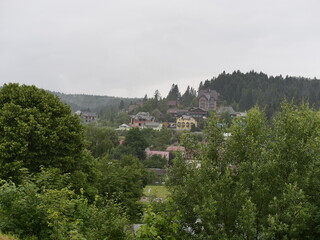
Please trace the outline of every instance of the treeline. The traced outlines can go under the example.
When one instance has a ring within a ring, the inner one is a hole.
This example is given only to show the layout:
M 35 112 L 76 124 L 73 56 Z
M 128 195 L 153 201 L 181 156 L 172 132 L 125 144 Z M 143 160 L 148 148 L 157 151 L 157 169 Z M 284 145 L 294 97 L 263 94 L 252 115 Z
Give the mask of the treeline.
M 65 94 L 56 92 L 52 92 L 52 93 L 60 98 L 62 102 L 63 102 L 67 104 L 71 107 L 73 111 L 80 110 L 87 110 L 92 112 L 96 112 L 99 116 L 104 114 L 105 113 L 105 109 L 110 109 L 110 108 L 118 110 L 119 107 L 122 102 L 123 106 L 127 108 L 130 104 L 131 103 L 136 102 L 141 100 L 141 98 L 126 98 L 106 96 L 91 95 L 81 94 Z
M 259 73 L 252 71 L 245 73 L 238 71 L 236 71 L 230 74 L 224 72 L 217 77 L 200 83 L 199 89 L 213 89 L 219 92 L 221 97 L 220 104 L 233 106 L 235 110 L 242 111 L 248 110 L 257 104 L 261 107 L 265 107 L 267 116 L 271 116 L 280 109 L 280 102 L 286 99 L 290 102 L 292 100 L 295 104 L 299 104 L 305 101 L 318 108 L 320 105 L 320 81 L 317 79 L 311 79 L 300 77 L 292 77 L 288 76 L 284 77 L 280 76 L 269 76 L 261 72 Z

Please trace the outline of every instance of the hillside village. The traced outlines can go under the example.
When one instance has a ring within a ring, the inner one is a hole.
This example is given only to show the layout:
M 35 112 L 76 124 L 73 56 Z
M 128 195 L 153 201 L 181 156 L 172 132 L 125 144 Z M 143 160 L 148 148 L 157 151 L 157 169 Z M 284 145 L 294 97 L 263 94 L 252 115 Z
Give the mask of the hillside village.
M 158 99 L 154 98 L 134 103 L 125 108 L 120 101 L 119 110 L 123 114 L 128 114 L 127 121 L 114 128 L 118 135 L 120 145 L 123 144 L 127 132 L 134 128 L 141 130 L 143 133 L 153 131 L 158 132 L 159 135 L 166 131 L 169 137 L 163 141 L 161 145 L 155 146 L 152 141 L 146 146 L 145 151 L 146 160 L 154 158 L 158 161 L 149 161 L 146 165 L 147 169 L 157 175 L 153 183 L 164 184 L 164 176 L 167 172 L 166 167 L 171 164 L 173 159 L 177 153 L 182 153 L 186 157 L 187 161 L 195 161 L 195 154 L 186 151 L 185 147 L 181 144 L 179 138 L 185 132 L 190 132 L 196 135 L 200 143 L 202 140 L 202 131 L 205 125 L 205 122 L 209 115 L 215 113 L 220 120 L 219 126 L 230 124 L 231 119 L 246 117 L 246 112 L 235 112 L 231 106 L 220 106 L 220 94 L 216 91 L 211 89 L 203 90 L 199 90 L 197 96 L 192 89 L 188 88 L 186 92 L 193 92 L 193 98 L 191 102 L 191 106 L 187 107 L 188 104 L 185 103 L 178 90 L 178 86 L 173 84 L 171 90 L 165 99 Z M 99 120 L 97 113 L 79 110 L 75 112 L 82 120 L 86 124 L 94 124 L 99 125 Z M 162 106 L 162 112 L 157 108 L 149 112 L 142 110 L 152 103 L 157 103 L 157 106 Z M 225 136 L 231 136 L 226 131 Z M 162 160 L 162 164 L 158 164 Z
M 308 231 L 309 239 L 316 239 L 319 208 L 319 155 L 320 115 L 315 103 L 313 107 L 303 101 L 302 94 L 298 104 L 284 100 L 280 104 L 280 111 L 272 111 L 269 118 L 267 110 L 278 109 L 276 104 L 270 108 L 257 104 L 268 100 L 254 97 L 261 90 L 244 88 L 239 104 L 235 104 L 228 94 L 228 89 L 241 89 L 240 85 L 233 87 L 211 87 L 215 80 L 206 82 L 196 91 L 190 87 L 181 95 L 177 85 L 173 85 L 167 96 L 163 98 L 157 90 L 152 98 L 132 99 L 112 98 L 114 104 L 91 110 L 88 106 L 73 110 L 50 92 L 31 86 L 7 83 L 0 89 L 1 113 L 0 200 L 0 228 L 3 233 L 15 234 L 21 239 L 106 239 L 154 239 L 158 236 L 188 236 L 182 239 L 203 239 L 202 236 L 211 236 L 218 230 L 210 228 L 212 220 L 217 227 L 224 223 L 231 230 L 219 229 L 231 240 L 235 233 L 249 224 L 256 234 L 253 240 L 264 234 L 292 236 L 284 239 L 302 239 Z M 272 219 L 291 228 L 278 229 L 270 225 Z M 294 89 L 299 83 L 318 84 L 318 82 L 306 82 L 302 79 L 295 82 L 287 89 Z M 250 106 L 255 101 L 256 106 L 248 110 L 240 106 Z M 257 226 L 254 217 L 260 215 L 261 222 Z M 288 90 L 283 92 L 282 98 L 293 93 Z M 296 228 L 303 237 L 295 238 Z M 94 106 L 94 96 L 90 96 L 90 105 Z M 305 84 L 305 93 L 310 85 Z M 320 99 L 319 93 L 313 100 Z M 314 92 L 320 93 L 319 86 Z M 230 77 L 222 74 L 223 79 Z M 273 96 L 266 91 L 266 96 Z
M 199 105 L 196 107 L 192 107 L 188 108 L 184 107 L 181 100 L 169 101 L 164 100 L 167 104 L 167 109 L 165 114 L 156 109 L 152 110 L 160 112 L 157 117 L 148 112 L 136 111 L 142 109 L 145 103 L 143 101 L 128 105 L 128 109 L 121 109 L 129 114 L 130 119 L 129 123 L 123 123 L 115 130 L 120 131 L 125 131 L 131 129 L 132 127 L 136 127 L 140 129 L 149 128 L 156 130 L 160 130 L 164 127 L 174 130 L 180 131 L 187 130 L 185 131 L 197 130 L 201 131 L 200 127 L 203 121 L 209 116 L 210 112 L 216 112 L 218 116 L 227 115 L 232 118 L 241 117 L 245 117 L 246 113 L 244 112 L 237 112 L 230 106 L 219 106 L 219 94 L 216 90 L 200 90 L 196 99 Z M 93 112 L 77 110 L 75 113 L 82 119 L 84 123 L 97 123 L 99 118 L 97 114 Z M 132 113 L 137 112 L 136 115 Z

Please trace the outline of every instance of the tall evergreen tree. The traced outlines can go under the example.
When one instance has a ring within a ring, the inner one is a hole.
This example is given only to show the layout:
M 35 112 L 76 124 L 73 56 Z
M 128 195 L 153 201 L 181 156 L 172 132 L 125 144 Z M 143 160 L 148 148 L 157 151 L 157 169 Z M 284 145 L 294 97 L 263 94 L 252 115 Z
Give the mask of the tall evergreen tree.
M 176 84 L 172 84 L 172 86 L 170 90 L 166 99 L 170 101 L 176 101 L 180 100 L 181 94 L 179 91 L 178 85 Z

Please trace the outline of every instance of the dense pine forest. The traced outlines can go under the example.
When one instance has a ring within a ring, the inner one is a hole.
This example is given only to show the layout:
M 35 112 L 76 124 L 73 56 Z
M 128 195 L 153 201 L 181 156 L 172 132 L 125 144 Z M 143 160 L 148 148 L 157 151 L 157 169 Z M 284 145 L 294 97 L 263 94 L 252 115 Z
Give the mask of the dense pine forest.
M 270 116 L 280 109 L 280 102 L 286 99 L 295 103 L 308 102 L 318 108 L 320 105 L 320 81 L 317 79 L 310 79 L 302 77 L 278 76 L 273 77 L 261 72 L 259 73 L 252 71 L 247 73 L 243 73 L 239 71 L 236 71 L 230 74 L 224 72 L 218 76 L 200 83 L 199 89 L 214 89 L 220 93 L 222 100 L 221 104 L 226 105 L 232 105 L 236 110 L 243 111 L 248 110 L 257 104 L 261 107 L 265 107 L 267 115 Z

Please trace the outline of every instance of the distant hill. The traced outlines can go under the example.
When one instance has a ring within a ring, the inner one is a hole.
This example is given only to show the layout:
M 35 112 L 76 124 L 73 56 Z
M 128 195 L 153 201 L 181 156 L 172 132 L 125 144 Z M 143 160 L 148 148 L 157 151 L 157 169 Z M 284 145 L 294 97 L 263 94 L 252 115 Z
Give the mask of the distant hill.
M 96 95 L 76 94 L 66 94 L 55 92 L 50 92 L 52 93 L 60 98 L 62 102 L 63 102 L 67 104 L 71 107 L 73 111 L 80 110 L 87 110 L 98 113 L 102 112 L 106 108 L 112 107 L 113 108 L 118 109 L 119 106 L 121 101 L 123 101 L 126 108 L 131 102 L 137 102 L 141 100 L 142 99 L 136 98 L 123 98 L 119 97 L 101 96 Z

